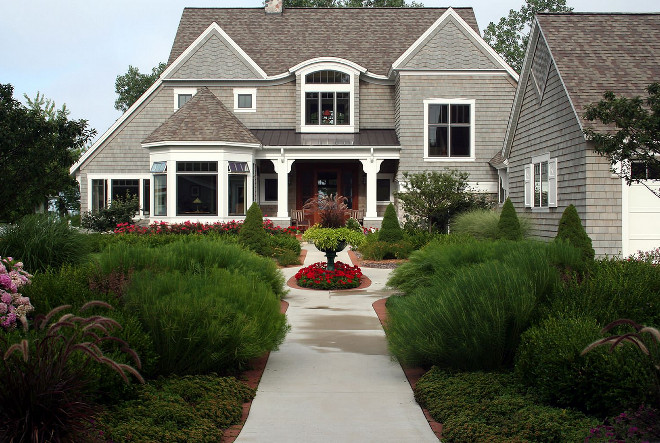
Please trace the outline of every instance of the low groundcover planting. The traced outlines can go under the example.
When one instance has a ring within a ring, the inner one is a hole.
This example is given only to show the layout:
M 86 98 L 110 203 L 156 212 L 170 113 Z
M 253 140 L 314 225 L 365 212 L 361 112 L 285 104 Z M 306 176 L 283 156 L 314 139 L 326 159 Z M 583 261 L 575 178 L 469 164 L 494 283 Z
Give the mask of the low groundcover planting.
M 327 270 L 327 263 L 323 262 L 318 262 L 303 268 L 294 275 L 299 286 L 309 288 L 326 290 L 337 289 L 349 289 L 358 287 L 361 281 L 362 273 L 358 266 L 351 266 L 339 261 L 335 262 L 335 271 Z

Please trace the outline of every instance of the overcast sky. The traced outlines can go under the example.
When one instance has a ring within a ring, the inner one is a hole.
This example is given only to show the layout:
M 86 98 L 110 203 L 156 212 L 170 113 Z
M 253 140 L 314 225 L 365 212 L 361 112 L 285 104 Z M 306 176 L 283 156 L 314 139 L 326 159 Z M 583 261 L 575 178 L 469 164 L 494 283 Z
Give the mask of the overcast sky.
M 23 92 L 32 98 L 39 91 L 55 101 L 58 107 L 65 102 L 71 113 L 71 118 L 84 118 L 101 136 L 121 114 L 114 109 L 114 84 L 117 76 L 126 72 L 129 65 L 137 66 L 141 72 L 148 72 L 161 61 L 167 61 L 183 7 L 257 7 L 262 5 L 262 0 L 46 0 L 0 0 L 0 47 L 2 56 L 0 60 L 0 83 L 11 83 L 14 88 L 14 97 L 23 100 Z M 426 7 L 473 6 L 481 31 L 492 21 L 497 21 L 511 9 L 519 9 L 524 0 L 456 0 L 449 2 L 442 0 L 421 0 Z M 568 5 L 581 12 L 652 12 L 660 10 L 660 3 L 656 0 L 567 0 Z

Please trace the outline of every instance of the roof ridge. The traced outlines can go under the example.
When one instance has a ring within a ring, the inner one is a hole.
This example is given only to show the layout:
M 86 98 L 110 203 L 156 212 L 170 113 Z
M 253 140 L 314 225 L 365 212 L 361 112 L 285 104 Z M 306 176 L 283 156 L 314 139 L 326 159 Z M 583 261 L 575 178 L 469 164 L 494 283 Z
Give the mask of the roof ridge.
M 581 12 L 540 12 L 536 15 L 557 16 L 585 15 L 648 15 L 660 15 L 660 12 L 585 12 L 579 11 Z

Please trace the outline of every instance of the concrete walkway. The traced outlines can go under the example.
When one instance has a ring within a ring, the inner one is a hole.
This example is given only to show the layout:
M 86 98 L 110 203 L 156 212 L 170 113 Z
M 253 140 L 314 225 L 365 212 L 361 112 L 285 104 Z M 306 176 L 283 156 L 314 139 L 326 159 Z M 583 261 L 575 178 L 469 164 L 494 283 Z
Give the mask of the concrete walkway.
M 259 442 L 410 442 L 421 443 L 438 441 L 413 397 L 411 389 L 399 364 L 391 359 L 383 330 L 371 304 L 389 294 L 383 290 L 390 270 L 364 268 L 362 272 L 372 280 L 372 285 L 365 290 L 334 291 L 316 291 L 292 289 L 286 299 L 290 303 L 287 314 L 291 329 L 280 349 L 271 353 L 248 418 L 237 440 L 238 443 Z M 305 265 L 325 260 L 323 255 L 312 246 L 303 245 L 308 250 Z M 288 280 L 299 268 L 289 268 L 282 270 Z M 350 264 L 346 251 L 338 255 L 337 260 Z

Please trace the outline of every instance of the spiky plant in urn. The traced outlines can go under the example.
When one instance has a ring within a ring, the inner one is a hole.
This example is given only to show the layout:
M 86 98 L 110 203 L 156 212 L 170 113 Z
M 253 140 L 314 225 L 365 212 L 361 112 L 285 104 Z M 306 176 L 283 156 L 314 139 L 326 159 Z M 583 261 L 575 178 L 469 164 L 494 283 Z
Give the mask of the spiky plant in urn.
M 337 253 L 341 251 L 349 244 L 354 247 L 360 246 L 364 241 L 364 234 L 345 227 L 350 211 L 347 205 L 347 198 L 338 194 L 317 194 L 305 202 L 302 209 L 308 214 L 318 214 L 319 223 L 315 224 L 304 232 L 302 239 L 314 243 L 315 247 L 326 254 L 328 270 L 335 271 L 334 263 Z

